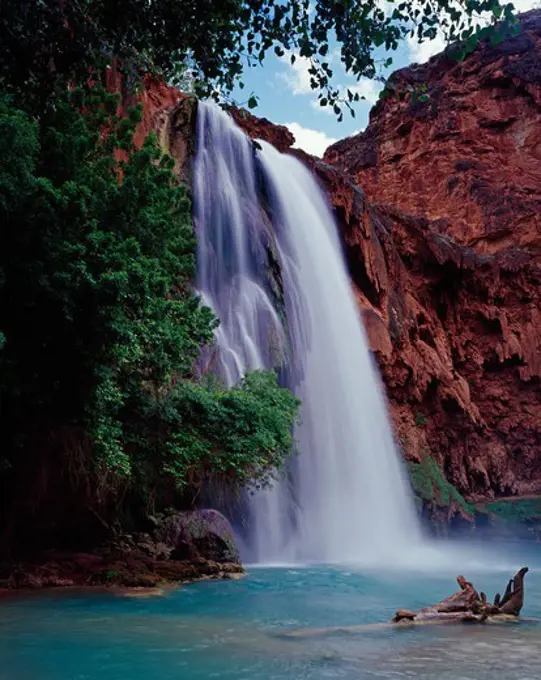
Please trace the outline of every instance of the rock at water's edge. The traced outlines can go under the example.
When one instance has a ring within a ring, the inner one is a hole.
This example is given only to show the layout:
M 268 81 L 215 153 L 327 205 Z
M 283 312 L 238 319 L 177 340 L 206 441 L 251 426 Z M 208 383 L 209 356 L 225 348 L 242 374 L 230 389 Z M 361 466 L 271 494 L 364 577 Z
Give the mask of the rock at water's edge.
M 189 556 L 191 550 L 195 550 L 201 555 L 208 559 L 218 562 L 240 562 L 240 558 L 231 526 L 226 518 L 218 511 L 211 509 L 203 509 L 187 512 L 179 512 L 165 518 L 154 532 L 156 540 L 168 546 L 172 549 L 171 557 L 183 558 Z
M 184 583 L 204 579 L 234 579 L 244 572 L 231 528 L 223 515 L 213 510 L 196 510 L 188 512 L 178 512 L 157 520 L 157 525 L 152 533 L 121 534 L 91 553 L 79 553 L 51 550 L 31 561 L 13 561 L 0 564 L 0 589 L 88 586 L 136 588 L 152 589 L 165 583 Z

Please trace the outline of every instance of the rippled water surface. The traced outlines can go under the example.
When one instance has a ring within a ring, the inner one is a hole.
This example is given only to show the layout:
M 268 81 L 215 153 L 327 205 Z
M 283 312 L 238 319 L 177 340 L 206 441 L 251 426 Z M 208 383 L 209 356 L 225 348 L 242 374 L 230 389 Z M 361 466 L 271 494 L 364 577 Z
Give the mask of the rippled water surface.
M 520 554 L 501 549 L 483 565 L 450 564 L 447 570 L 363 572 L 360 568 L 342 566 L 253 568 L 242 581 L 200 583 L 186 587 L 164 597 L 148 599 L 116 596 L 107 593 L 62 591 L 0 600 L 0 680 L 197 680 L 216 677 L 225 680 L 302 680 L 342 678 L 347 680 L 415 678 L 422 680 L 521 680 L 541 678 L 541 620 L 541 563 L 540 548 L 531 546 Z M 507 579 L 521 564 L 529 564 L 524 619 L 517 624 L 439 626 L 404 629 L 381 625 L 361 629 L 362 624 L 386 623 L 396 608 L 414 608 L 434 602 L 455 590 L 454 576 L 461 571 L 492 598 L 496 590 L 503 590 Z

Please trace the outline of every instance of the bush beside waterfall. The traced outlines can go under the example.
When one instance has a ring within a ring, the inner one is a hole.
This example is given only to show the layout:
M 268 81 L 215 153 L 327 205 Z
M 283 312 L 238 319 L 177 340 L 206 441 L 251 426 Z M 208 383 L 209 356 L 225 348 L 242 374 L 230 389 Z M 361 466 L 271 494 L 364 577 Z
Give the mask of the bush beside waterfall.
M 38 119 L 16 108 L 7 98 L 0 99 L 0 287 L 0 424 L 2 431 L 0 481 L 6 521 L 18 523 L 72 510 L 90 509 L 105 524 L 126 506 L 150 509 L 172 503 L 189 506 L 209 478 L 234 487 L 251 483 L 264 484 L 292 451 L 291 429 L 299 404 L 290 392 L 279 387 L 274 373 L 248 374 L 241 384 L 229 390 L 212 380 L 195 381 L 193 372 L 201 346 L 212 341 L 216 318 L 193 294 L 191 282 L 195 269 L 195 244 L 189 199 L 172 174 L 173 160 L 162 153 L 152 135 L 139 150 L 132 145 L 133 133 L 141 114 L 135 108 L 126 119 L 116 116 L 117 99 L 96 85 L 57 95 Z

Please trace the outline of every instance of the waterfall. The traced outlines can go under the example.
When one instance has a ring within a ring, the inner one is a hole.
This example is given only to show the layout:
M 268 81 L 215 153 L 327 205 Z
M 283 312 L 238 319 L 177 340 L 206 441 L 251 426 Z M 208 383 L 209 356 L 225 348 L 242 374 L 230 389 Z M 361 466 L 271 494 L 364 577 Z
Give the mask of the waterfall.
M 255 493 L 250 502 L 250 533 L 248 543 L 255 561 L 389 562 L 420 541 L 420 531 L 401 458 L 394 444 L 382 387 L 371 356 L 341 250 L 332 214 L 320 187 L 308 169 L 294 157 L 280 153 L 265 142 L 254 143 L 237 128 L 228 115 L 215 106 L 202 103 L 198 107 L 197 148 L 194 170 L 194 212 L 198 245 L 198 291 L 220 320 L 215 349 L 202 359 L 230 385 L 237 381 L 247 369 L 279 368 L 281 381 L 292 388 L 303 402 L 295 436 L 299 448 L 288 473 L 270 489 Z

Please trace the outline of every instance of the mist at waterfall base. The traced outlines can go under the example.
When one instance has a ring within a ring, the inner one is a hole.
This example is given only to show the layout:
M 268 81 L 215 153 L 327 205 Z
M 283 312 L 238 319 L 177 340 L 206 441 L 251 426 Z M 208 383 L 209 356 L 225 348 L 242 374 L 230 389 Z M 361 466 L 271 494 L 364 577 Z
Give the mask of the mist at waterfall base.
M 286 474 L 278 478 L 272 487 L 255 493 L 250 497 L 246 531 L 242 541 L 248 561 L 267 564 L 304 563 L 353 563 L 376 567 L 414 567 L 449 563 L 449 553 L 423 539 L 402 460 L 394 442 L 380 380 L 371 357 L 329 206 L 313 175 L 298 159 L 281 153 L 263 141 L 253 142 L 216 105 L 198 104 L 197 150 L 194 171 L 194 205 L 198 252 L 197 290 L 220 320 L 215 346 L 203 358 L 203 369 L 215 370 L 229 386 L 238 381 L 247 370 L 278 368 L 282 383 L 291 387 L 303 402 L 295 435 L 298 451 Z M 456 559 L 472 558 L 470 545 Z M 484 561 L 481 550 L 473 561 Z

